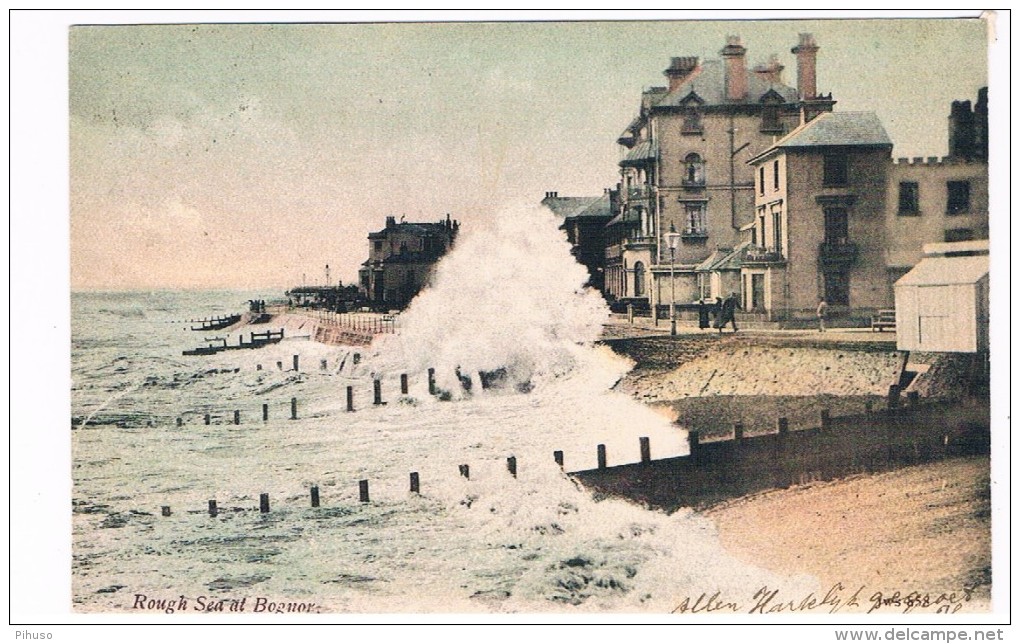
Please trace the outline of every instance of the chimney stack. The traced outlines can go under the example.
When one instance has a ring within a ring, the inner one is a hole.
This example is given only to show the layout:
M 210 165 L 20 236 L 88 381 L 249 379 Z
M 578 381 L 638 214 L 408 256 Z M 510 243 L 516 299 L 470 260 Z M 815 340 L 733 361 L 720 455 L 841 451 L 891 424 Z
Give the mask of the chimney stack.
M 782 73 L 785 68 L 779 61 L 777 56 L 773 54 L 766 63 L 759 64 L 753 70 L 760 78 L 766 82 L 774 84 L 782 84 Z
M 728 36 L 726 45 L 720 53 L 725 60 L 725 76 L 726 96 L 727 100 L 737 101 L 746 99 L 748 91 L 747 69 L 745 59 L 746 49 L 741 45 L 740 36 Z
M 797 88 L 801 99 L 805 100 L 817 97 L 816 78 L 816 54 L 819 49 L 811 33 L 800 33 L 798 45 L 790 51 L 797 56 Z
M 691 77 L 693 73 L 698 67 L 698 57 L 672 57 L 670 67 L 663 72 L 669 80 L 668 92 L 672 93 Z

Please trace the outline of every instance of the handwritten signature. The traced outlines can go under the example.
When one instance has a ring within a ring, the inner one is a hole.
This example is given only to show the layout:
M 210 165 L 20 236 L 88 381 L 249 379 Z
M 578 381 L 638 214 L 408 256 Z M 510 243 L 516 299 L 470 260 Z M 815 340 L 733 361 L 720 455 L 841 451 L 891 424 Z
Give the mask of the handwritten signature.
M 918 591 L 868 592 L 865 585 L 847 586 L 841 582 L 833 585 L 822 596 L 812 592 L 802 596 L 785 597 L 779 589 L 763 586 L 748 599 L 741 600 L 725 597 L 721 591 L 685 597 L 671 612 L 675 614 L 703 614 L 716 612 L 762 614 L 809 612 L 826 610 L 830 613 L 853 609 L 857 612 L 864 610 L 867 614 L 884 608 L 909 613 L 915 610 L 947 614 L 959 612 L 973 597 L 974 587 L 964 587 L 959 591 L 935 593 L 927 593 Z

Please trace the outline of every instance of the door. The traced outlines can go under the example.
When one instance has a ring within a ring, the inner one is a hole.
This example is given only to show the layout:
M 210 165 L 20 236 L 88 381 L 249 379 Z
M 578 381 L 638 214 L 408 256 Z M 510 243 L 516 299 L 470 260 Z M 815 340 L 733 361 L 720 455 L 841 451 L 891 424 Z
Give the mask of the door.
M 765 287 L 764 282 L 765 274 L 751 274 L 751 309 L 756 312 L 764 311 L 765 307 Z

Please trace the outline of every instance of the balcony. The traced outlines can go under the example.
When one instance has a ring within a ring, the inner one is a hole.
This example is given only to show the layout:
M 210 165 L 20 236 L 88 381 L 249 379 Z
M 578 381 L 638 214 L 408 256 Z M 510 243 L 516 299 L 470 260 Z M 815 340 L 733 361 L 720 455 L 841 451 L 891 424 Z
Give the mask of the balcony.
M 653 248 L 657 240 L 655 236 L 644 236 L 634 235 L 636 236 L 631 236 L 624 240 L 623 247 L 624 250 L 639 250 Z
M 689 227 L 681 230 L 681 239 L 685 241 L 700 241 L 708 238 L 710 236 L 706 228 L 697 228 Z
M 688 189 L 701 189 L 705 187 L 705 181 L 703 177 L 697 177 L 693 178 L 685 177 L 681 182 L 682 187 Z
M 636 200 L 647 199 L 652 193 L 651 186 L 645 184 L 628 187 L 627 192 L 627 200 Z
M 836 268 L 841 267 L 846 267 L 852 264 L 857 260 L 858 254 L 858 248 L 857 244 L 846 240 L 823 241 L 819 248 L 819 261 L 823 266 Z
M 743 260 L 743 265 L 754 265 L 765 266 L 785 263 L 785 258 L 780 250 L 756 246 L 747 247 Z

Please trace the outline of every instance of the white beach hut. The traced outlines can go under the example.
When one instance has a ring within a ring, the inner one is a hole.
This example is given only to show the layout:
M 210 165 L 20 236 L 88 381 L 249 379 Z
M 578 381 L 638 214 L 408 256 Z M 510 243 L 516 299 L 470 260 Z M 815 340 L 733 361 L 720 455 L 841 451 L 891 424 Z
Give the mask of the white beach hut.
M 987 241 L 957 242 L 924 245 L 925 257 L 912 269 L 895 283 L 897 349 L 904 351 L 983 353 L 988 352 L 989 322 L 989 262 Z

